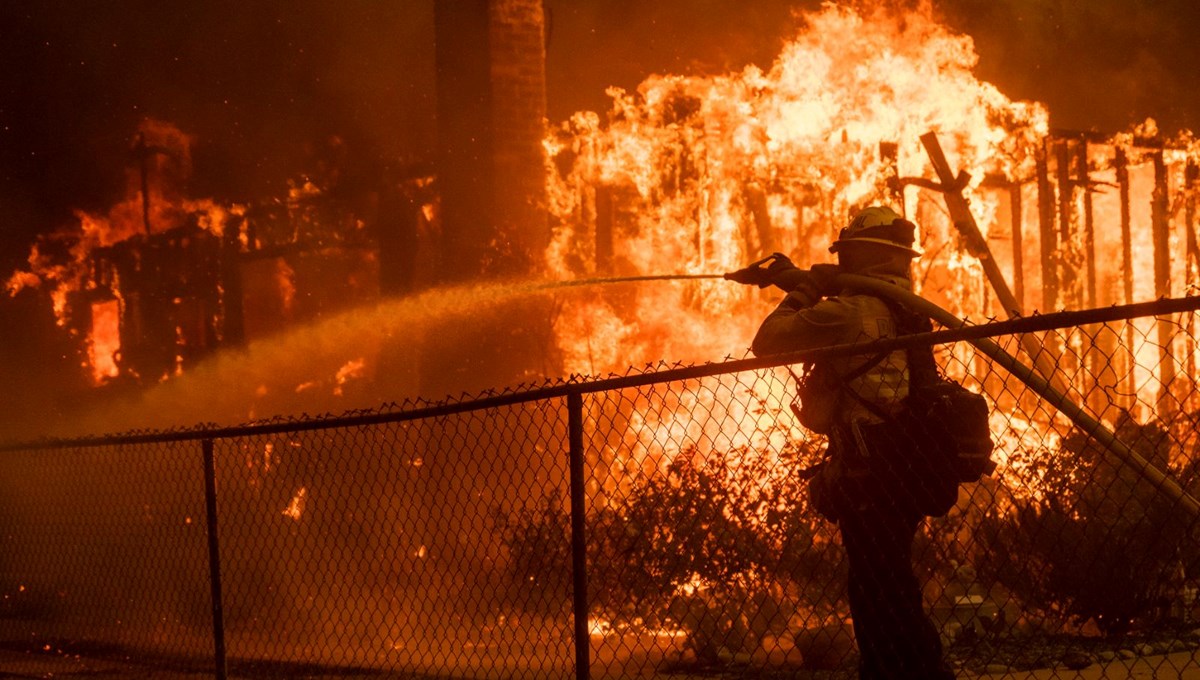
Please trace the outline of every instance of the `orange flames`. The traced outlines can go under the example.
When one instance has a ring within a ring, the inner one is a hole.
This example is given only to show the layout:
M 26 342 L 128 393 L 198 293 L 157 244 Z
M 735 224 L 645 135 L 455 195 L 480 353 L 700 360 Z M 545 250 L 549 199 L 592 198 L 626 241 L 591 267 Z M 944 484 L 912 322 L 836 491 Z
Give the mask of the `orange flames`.
M 1189 237 L 1181 206 L 1193 196 L 1193 181 L 1184 172 L 1200 155 L 1189 135 L 1166 150 L 1169 231 L 1164 246 L 1157 246 L 1151 198 L 1158 190 L 1153 154 L 1138 141 L 1156 134 L 1151 125 L 1110 139 L 1054 138 L 1042 105 L 1013 101 L 973 74 L 977 59 L 971 39 L 939 25 L 928 7 L 901 14 L 880 10 L 863 12 L 830 4 L 798 17 L 798 31 L 771 66 L 711 77 L 665 75 L 650 77 L 633 92 L 611 90 L 612 108 L 606 113 L 579 112 L 546 135 L 548 206 L 556 227 L 546 255 L 546 274 L 557 279 L 670 274 L 713 274 L 729 271 L 772 251 L 786 252 L 800 267 L 832 260 L 826 246 L 855 206 L 882 202 L 900 207 L 921 226 L 922 257 L 914 270 L 918 292 L 960 315 L 979 320 L 1002 314 L 977 258 L 966 251 L 938 193 L 905 179 L 935 176 L 918 137 L 935 130 L 955 169 L 971 174 L 965 192 L 997 261 L 1026 311 L 1104 305 L 1182 293 L 1197 276 L 1183 252 Z M 190 170 L 190 138 L 169 124 L 149 120 L 139 129 L 126 197 L 104 214 L 81 213 L 70 234 L 46 238 L 31 251 L 28 268 L 7 279 L 10 294 L 35 285 L 47 289 L 65 326 L 70 295 L 85 292 L 90 318 L 75 331 L 86 335 L 89 368 L 97 385 L 120 374 L 128 348 L 116 326 L 128 304 L 119 281 L 96 281 L 91 264 L 94 251 L 173 229 L 190 219 L 211 235 L 223 235 L 248 209 L 186 198 L 182 188 Z M 741 354 L 776 295 L 717 280 L 599 288 L 558 311 L 553 326 L 564 373 L 601 374 L 667 359 L 693 363 Z M 280 257 L 243 262 L 244 284 L 261 291 L 274 286 L 266 316 L 288 319 L 297 294 L 295 269 Z M 648 451 L 695 436 L 713 441 L 709 426 L 685 425 L 667 410 L 642 414 L 639 446 Z M 1149 319 L 1134 337 L 1136 361 L 1114 364 L 1104 380 L 1140 385 L 1154 383 L 1158 349 Z M 311 200 L 322 189 L 302 179 L 277 206 L 289 212 L 284 231 L 319 230 L 320 213 Z M 777 444 L 796 426 L 759 417 L 737 419 L 751 429 L 720 434 L 730 446 Z M 296 381 L 295 393 L 328 384 L 336 396 L 374 370 L 373 357 L 346 357 L 333 379 Z M 1117 186 L 1125 181 L 1133 209 L 1124 235 Z M 745 395 L 787 415 L 787 394 Z M 1165 283 L 1154 271 L 1163 247 L 1171 250 Z M 235 235 L 244 252 L 260 246 L 246 230 Z M 1117 152 L 1125 152 L 1127 181 L 1118 176 Z M 702 413 L 719 405 L 695 402 L 686 406 Z M 1048 194 L 1049 230 L 1039 226 Z M 1094 220 L 1089 243 L 1084 237 L 1084 219 Z M 1063 350 L 1084 352 L 1078 336 Z M 164 374 L 177 372 L 185 357 L 179 356 Z M 969 359 L 967 348 L 958 347 L 960 366 Z M 247 325 L 262 310 L 246 308 Z M 1128 267 L 1116 254 L 1129 249 Z
M 214 236 L 221 236 L 231 217 L 242 213 L 242 207 L 221 205 L 207 199 L 195 200 L 183 195 L 183 187 L 191 171 L 191 138 L 169 123 L 147 119 L 140 126 L 132 151 L 134 162 L 128 172 L 126 196 L 103 214 L 76 211 L 77 223 L 45 237 L 32 248 L 28 261 L 29 270 L 14 272 L 5 285 L 11 296 L 26 288 L 42 287 L 49 292 L 59 326 L 68 326 L 68 300 L 74 294 L 83 294 L 94 300 L 87 306 L 91 321 L 71 331 L 84 333 L 93 383 L 98 385 L 118 375 L 121 346 L 120 319 L 126 302 L 118 281 L 98 280 L 93 253 L 133 239 L 169 232 L 190 221 Z
M 897 206 L 920 225 L 919 244 L 925 253 L 913 270 L 918 293 L 957 314 L 978 321 L 1005 315 L 978 258 L 966 250 L 939 193 L 909 178 L 936 178 L 919 136 L 935 131 L 954 169 L 971 176 L 963 192 L 1001 270 L 1026 313 L 1147 300 L 1192 288 L 1196 275 L 1183 244 L 1195 242 L 1181 208 L 1192 201 L 1195 179 L 1184 179 L 1200 156 L 1189 135 L 1163 143 L 1152 122 L 1112 139 L 1051 135 L 1047 111 L 1040 104 L 1013 101 L 973 73 L 977 59 L 972 40 L 937 23 L 928 6 L 902 14 L 881 10 L 863 12 L 829 4 L 799 17 L 801 28 L 767 71 L 754 67 L 716 77 L 652 76 L 632 92 L 611 89 L 612 107 L 604 116 L 582 111 L 550 131 L 545 141 L 550 208 L 557 225 L 547 259 L 550 272 L 561 278 L 728 272 L 773 251 L 784 252 L 801 267 L 832 260 L 826 247 L 854 208 L 875 202 Z M 640 288 L 636 293 L 599 296 L 562 314 L 555 324 L 568 373 L 599 374 L 666 357 L 698 362 L 741 352 L 776 296 L 717 280 Z M 1155 386 L 1160 357 L 1152 320 L 1143 321 L 1132 338 L 1131 356 L 1068 386 L 1077 396 L 1103 394 L 1117 382 L 1141 392 L 1167 389 Z M 682 414 L 646 413 L 646 437 L 679 442 Z M 1162 414 L 1145 408 L 1155 397 L 1090 404 L 1106 420 L 1127 407 L 1143 418 Z M 1092 340 L 1076 332 L 1060 349 L 1081 362 Z M 1165 191 L 1174 197 L 1156 228 L 1152 199 Z M 1128 189 L 1129 224 L 1122 227 L 1118 186 Z M 972 351 L 962 343 L 953 366 L 970 366 Z M 729 443 L 763 438 L 764 434 L 725 432 Z M 760 428 L 748 419 L 726 418 L 727 429 Z M 1009 432 L 1001 446 L 1020 446 L 1025 434 Z M 1155 171 L 1155 153 L 1163 154 L 1166 179 Z M 1167 280 L 1154 273 L 1165 257 L 1170 262 Z M 754 395 L 778 406 L 787 395 Z M 1119 171 L 1115 159 L 1122 148 L 1127 166 Z M 1152 233 L 1166 228 L 1170 233 L 1157 243 Z
M 548 136 L 551 208 L 559 224 L 548 258 L 551 271 L 562 277 L 596 274 L 714 273 L 733 270 L 763 253 L 785 251 L 801 266 L 829 260 L 827 245 L 852 207 L 870 202 L 897 203 L 888 178 L 931 175 L 917 138 L 930 130 L 942 131 L 950 155 L 974 177 L 973 189 L 988 173 L 1014 175 L 1031 171 L 1034 147 L 1047 134 L 1047 113 L 1037 104 L 1013 102 L 971 73 L 976 61 L 971 38 L 950 33 L 925 11 L 898 17 L 881 12 L 865 15 L 831 5 L 803 17 L 805 25 L 766 73 L 755 67 L 719 77 L 653 76 L 632 93 L 612 90 L 613 106 L 604 125 L 596 113 L 579 113 Z M 572 371 L 593 372 L 619 368 L 598 360 L 594 347 L 628 346 L 630 338 L 650 352 L 634 354 L 648 361 L 660 356 L 706 358 L 747 345 L 746 324 L 710 322 L 742 310 L 748 291 L 724 282 L 709 282 L 655 292 L 630 319 L 600 301 L 563 323 L 573 331 L 591 325 L 591 351 L 572 344 L 579 333 L 561 333 Z M 939 253 L 952 238 L 944 218 L 925 221 L 921 240 L 926 252 Z M 978 266 L 955 251 L 920 265 L 921 269 L 972 270 Z M 994 222 L 995 205 L 978 199 L 975 206 L 984 225 Z M 880 157 L 880 144 L 897 144 L 894 161 Z M 671 322 L 650 322 L 673 310 L 688 311 Z M 916 189 L 904 192 L 912 205 Z

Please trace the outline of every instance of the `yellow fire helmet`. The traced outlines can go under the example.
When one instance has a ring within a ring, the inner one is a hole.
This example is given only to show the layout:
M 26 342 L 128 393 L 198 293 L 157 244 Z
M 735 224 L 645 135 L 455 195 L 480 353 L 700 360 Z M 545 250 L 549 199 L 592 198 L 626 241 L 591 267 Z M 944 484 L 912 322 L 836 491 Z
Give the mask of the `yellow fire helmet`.
M 915 239 L 916 225 L 905 219 L 891 208 L 882 206 L 871 206 L 860 211 L 851 221 L 849 225 L 841 230 L 837 240 L 830 246 L 829 251 L 836 253 L 842 245 L 849 243 L 874 243 L 893 247 L 904 251 L 912 257 L 919 257 L 922 253 L 913 247 Z

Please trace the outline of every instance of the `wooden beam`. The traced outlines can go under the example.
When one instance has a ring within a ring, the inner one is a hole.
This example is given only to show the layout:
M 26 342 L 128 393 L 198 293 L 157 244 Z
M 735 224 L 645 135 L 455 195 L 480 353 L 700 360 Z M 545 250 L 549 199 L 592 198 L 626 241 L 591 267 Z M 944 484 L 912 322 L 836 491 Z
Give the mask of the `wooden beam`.
M 969 252 L 980 259 L 988 280 L 1009 318 L 1021 316 L 1021 310 L 996 263 L 962 192 L 969 180 L 969 175 L 964 172 L 956 175 L 951 169 L 935 133 L 930 132 L 920 138 L 940 179 L 941 191 L 955 227 L 963 236 Z M 1063 392 L 1061 378 L 1054 368 L 1055 350 L 1043 346 L 1035 336 L 1028 334 L 1019 335 L 1020 345 L 1040 373 L 1058 389 Z
M 1038 194 L 1040 245 L 1042 277 L 1042 313 L 1050 313 L 1058 310 L 1058 291 L 1059 285 L 1058 272 L 1057 235 L 1054 228 L 1054 190 L 1049 180 L 1048 162 L 1044 147 L 1038 152 L 1036 161 Z

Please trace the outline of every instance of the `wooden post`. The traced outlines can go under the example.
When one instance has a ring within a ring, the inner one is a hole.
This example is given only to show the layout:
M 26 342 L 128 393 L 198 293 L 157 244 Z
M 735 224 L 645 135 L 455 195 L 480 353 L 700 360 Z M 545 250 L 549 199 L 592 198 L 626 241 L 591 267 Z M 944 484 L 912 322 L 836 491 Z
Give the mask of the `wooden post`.
M 1003 274 L 996 263 L 962 192 L 970 176 L 963 173 L 956 175 L 950 167 L 935 133 L 928 133 L 920 138 L 940 179 L 940 191 L 944 198 L 954 226 L 962 234 L 968 251 L 980 260 L 987 278 L 1008 316 L 1019 316 L 1021 312 Z
M 1022 185 L 1019 181 L 1013 181 L 1009 187 L 1011 218 L 1011 240 L 1013 253 L 1012 257 L 1013 269 L 1012 275 L 1014 300 L 1019 311 L 1024 309 L 1024 292 L 1023 231 L 1023 208 Z
M 1077 263 L 1074 254 L 1076 250 L 1076 241 L 1074 233 L 1074 184 L 1070 171 L 1069 141 L 1064 139 L 1054 143 L 1055 178 L 1058 194 L 1057 234 L 1058 246 L 1054 259 L 1058 267 L 1059 285 L 1058 304 L 1067 309 L 1080 309 Z M 1080 329 L 1062 329 L 1065 342 L 1058 342 L 1059 338 L 1053 333 L 1047 334 L 1047 340 L 1056 340 L 1052 344 L 1071 385 L 1081 395 L 1086 394 L 1087 380 L 1081 380 L 1080 369 L 1081 358 L 1076 351 L 1075 336 L 1080 333 Z
M 228 667 L 223 610 L 223 596 L 221 578 L 221 566 L 218 521 L 218 509 L 216 492 L 214 441 L 210 438 L 201 441 L 205 488 L 206 522 L 210 583 L 210 597 L 214 651 L 214 677 L 220 680 L 226 680 Z
M 1189 157 L 1185 170 L 1185 236 L 1186 246 L 1184 291 L 1192 290 L 1200 264 L 1200 253 L 1195 232 L 1196 196 L 1197 183 L 1200 178 L 1200 167 Z M 1188 410 L 1195 409 L 1198 388 L 1195 338 L 1196 326 L 1196 312 L 1188 312 L 1186 319 L 1186 371 L 1190 384 L 1189 394 L 1191 401 Z
M 1168 170 L 1165 163 L 1163 150 L 1158 150 L 1152 155 L 1155 184 L 1152 196 L 1152 240 L 1154 252 L 1154 272 L 1155 296 L 1160 299 L 1171 296 L 1169 238 L 1170 234 Z M 1164 420 L 1174 407 L 1171 403 L 1171 389 L 1175 375 L 1174 356 L 1172 350 L 1173 336 L 1169 319 L 1165 317 L 1158 317 L 1156 333 L 1159 350 L 1159 371 L 1160 389 L 1157 402 L 1157 415 Z
M 1123 147 L 1117 147 L 1114 162 L 1119 192 L 1120 216 L 1120 226 L 1122 242 L 1122 267 L 1124 303 L 1129 305 L 1133 302 L 1132 241 L 1130 205 L 1130 188 L 1127 153 Z M 1135 365 L 1136 361 L 1134 329 L 1132 319 L 1125 322 L 1126 370 L 1126 381 L 1125 392 L 1128 396 L 1127 407 L 1131 408 L 1137 403 Z
M 883 179 L 889 194 L 892 203 L 902 214 L 906 214 L 904 210 L 904 202 L 903 187 L 899 180 L 898 159 L 898 144 L 891 142 L 880 142 L 879 147 L 880 159 L 882 164 L 884 175 Z
M 750 259 L 756 260 L 766 254 L 778 250 L 773 235 L 773 226 L 771 221 L 765 192 L 759 184 L 750 182 L 743 185 L 743 194 L 746 205 L 751 214 L 755 229 L 753 233 L 756 244 L 751 242 L 750 234 L 743 235 L 747 247 L 746 251 Z M 749 231 L 744 224 L 743 232 Z M 757 250 L 752 249 L 753 245 L 757 245 Z
M 1086 268 L 1086 289 L 1085 303 L 1088 308 L 1094 308 L 1098 305 L 1097 280 L 1097 274 L 1095 258 L 1095 231 L 1093 201 L 1091 186 L 1089 163 L 1089 145 L 1085 138 L 1079 144 L 1076 151 L 1076 178 L 1083 190 L 1083 207 L 1084 211 L 1083 238 L 1084 257 Z
M 1075 249 L 1073 216 L 1074 185 L 1070 172 L 1070 161 L 1068 141 L 1062 140 L 1055 144 L 1055 172 L 1058 191 L 1058 254 L 1057 261 L 1059 265 L 1059 303 L 1068 309 L 1079 309 L 1079 305 L 1077 264 L 1071 254 Z
M 1086 275 L 1083 302 L 1085 307 L 1091 309 L 1097 307 L 1097 273 L 1095 259 L 1094 215 L 1089 162 L 1089 144 L 1086 138 L 1081 138 L 1076 146 L 1075 161 L 1075 182 L 1082 189 L 1083 209 L 1083 258 Z M 1110 386 L 1108 376 L 1102 376 L 1107 370 L 1107 357 L 1112 349 L 1101 334 L 1107 333 L 1103 326 L 1092 325 L 1082 328 L 1083 358 L 1085 369 L 1083 390 L 1089 405 L 1095 414 L 1102 415 L 1110 405 L 1109 392 L 1104 388 Z M 1105 346 L 1106 351 L 1098 350 L 1097 343 Z
M 1042 278 L 1042 313 L 1050 313 L 1058 310 L 1058 292 L 1059 282 L 1057 268 L 1057 237 L 1054 227 L 1054 190 L 1049 180 L 1048 164 L 1044 146 L 1037 155 L 1036 166 L 1038 190 L 1039 223 Z
M 567 394 L 568 418 L 568 442 L 570 517 L 571 526 L 570 543 L 572 558 L 572 593 L 576 671 L 575 676 L 577 680 L 590 680 L 590 639 L 587 567 L 585 454 L 583 440 L 583 405 L 581 392 L 574 390 Z

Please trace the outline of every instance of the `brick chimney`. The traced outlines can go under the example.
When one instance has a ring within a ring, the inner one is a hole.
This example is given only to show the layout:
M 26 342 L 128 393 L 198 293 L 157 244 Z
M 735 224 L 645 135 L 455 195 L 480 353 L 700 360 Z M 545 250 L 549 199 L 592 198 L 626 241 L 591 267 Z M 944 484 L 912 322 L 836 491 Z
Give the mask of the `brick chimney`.
M 487 275 L 518 275 L 533 271 L 550 237 L 545 207 L 542 139 L 545 115 L 545 18 L 542 0 L 436 0 L 435 8 L 438 144 L 438 183 L 442 201 L 442 221 L 448 278 L 461 280 Z
M 441 199 L 443 280 L 457 281 L 536 274 L 551 233 L 546 208 L 543 139 L 545 120 L 545 18 L 542 0 L 434 0 L 436 50 L 438 147 L 436 174 L 437 191 Z M 511 385 L 558 375 L 558 360 L 552 338 L 550 300 L 535 296 L 491 304 L 484 295 L 468 321 L 450 317 L 430 331 L 418 363 L 420 393 L 433 395 Z

